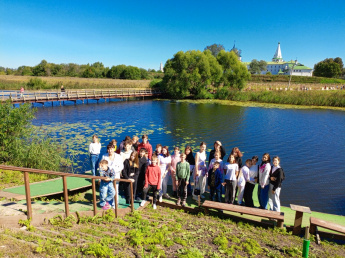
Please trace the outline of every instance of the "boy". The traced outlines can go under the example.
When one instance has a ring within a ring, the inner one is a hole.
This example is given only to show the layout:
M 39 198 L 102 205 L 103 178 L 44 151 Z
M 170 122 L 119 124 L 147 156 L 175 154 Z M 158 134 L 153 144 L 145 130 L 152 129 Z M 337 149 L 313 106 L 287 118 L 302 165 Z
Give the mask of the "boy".
M 145 174 L 148 166 L 147 162 L 146 153 L 146 149 L 144 148 L 142 148 L 139 153 L 139 166 L 138 171 L 139 169 L 139 174 L 137 182 L 137 195 L 136 199 L 137 201 L 141 201 L 141 198 L 143 194 L 143 189 L 145 182 Z
M 247 159 L 245 164 L 246 165 L 241 168 L 238 178 L 238 195 L 237 197 L 238 205 L 244 205 L 243 200 L 244 191 L 245 191 L 246 180 L 249 176 L 250 171 L 249 170 L 252 165 L 252 161 L 251 159 Z
M 145 148 L 148 152 L 148 157 L 151 161 L 152 155 L 152 147 L 150 143 L 148 141 L 148 137 L 145 133 L 143 136 L 142 134 L 142 144 L 141 142 L 138 146 L 138 150 L 139 152 L 141 148 Z
M 115 172 L 112 168 L 108 167 L 108 161 L 106 160 L 101 160 L 99 165 L 100 167 L 100 176 L 105 178 L 101 180 L 100 187 L 100 206 L 101 206 L 103 210 L 107 210 L 111 208 L 111 207 L 115 207 L 114 202 L 115 191 L 113 181 L 115 178 Z
M 210 200 L 213 201 L 214 201 L 214 194 L 216 194 L 216 201 L 221 202 L 221 192 L 222 178 L 222 174 L 219 168 L 220 166 L 220 162 L 216 161 L 213 163 L 213 167 L 209 170 L 208 175 L 208 187 L 210 191 Z
M 141 206 L 144 206 L 146 202 L 146 198 L 147 194 L 152 187 L 153 193 L 153 209 L 156 209 L 157 195 L 161 185 L 161 171 L 159 166 L 158 165 L 158 157 L 156 156 L 152 156 L 152 165 L 150 165 L 147 169 L 145 176 L 145 183 L 143 193 L 143 201 L 141 202 Z
M 176 168 L 176 176 L 177 195 L 178 199 L 176 205 L 180 205 L 182 198 L 182 202 L 181 206 L 185 208 L 187 196 L 187 186 L 189 182 L 190 172 L 190 165 L 186 160 L 186 154 L 183 153 L 180 155 L 181 161 L 177 163 Z

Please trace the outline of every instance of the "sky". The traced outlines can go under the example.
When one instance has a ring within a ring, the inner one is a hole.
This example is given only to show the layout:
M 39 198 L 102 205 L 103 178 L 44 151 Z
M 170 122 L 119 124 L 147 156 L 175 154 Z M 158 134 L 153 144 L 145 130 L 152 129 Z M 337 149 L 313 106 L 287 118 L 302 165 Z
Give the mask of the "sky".
M 0 66 L 14 68 L 24 65 L 35 66 L 44 59 L 50 63 L 60 64 L 64 63 L 89 64 L 100 61 L 107 67 L 122 64 L 157 70 L 162 61 L 163 65 L 179 51 L 202 50 L 207 46 L 214 44 L 221 44 L 229 51 L 236 41 L 236 47 L 242 50 L 242 61 L 249 62 L 253 59 L 271 61 L 279 41 L 281 45 L 282 56 L 285 61 L 298 59 L 300 63 L 312 68 L 318 62 L 328 58 L 340 57 L 345 61 L 345 0 L 317 1 L 290 1 L 182 1 L 133 1 L 41 0 L 0 0 Z

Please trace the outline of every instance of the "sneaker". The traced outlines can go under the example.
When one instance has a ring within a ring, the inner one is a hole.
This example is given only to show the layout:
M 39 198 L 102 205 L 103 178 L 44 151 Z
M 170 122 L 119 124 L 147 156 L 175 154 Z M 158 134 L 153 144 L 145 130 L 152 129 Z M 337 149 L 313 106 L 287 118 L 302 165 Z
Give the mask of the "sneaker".
M 153 204 L 153 208 L 154 210 L 158 208 L 157 207 L 156 204 Z
M 201 198 L 204 199 L 205 199 L 205 196 L 204 195 L 200 195 Z
M 145 204 L 146 202 L 147 201 L 143 200 L 140 205 L 141 206 L 143 207 Z
M 176 203 L 176 205 L 180 205 L 181 204 L 181 200 L 179 198 Z
M 108 202 L 106 202 L 106 203 L 102 208 L 103 210 L 107 210 L 110 209 L 111 206 L 110 206 Z
M 181 205 L 183 207 L 187 206 L 186 205 L 186 202 L 184 200 Z
M 170 197 L 167 193 L 165 194 L 163 194 L 163 196 L 165 199 L 169 199 Z
M 159 202 L 162 202 L 163 200 L 162 196 L 159 197 Z

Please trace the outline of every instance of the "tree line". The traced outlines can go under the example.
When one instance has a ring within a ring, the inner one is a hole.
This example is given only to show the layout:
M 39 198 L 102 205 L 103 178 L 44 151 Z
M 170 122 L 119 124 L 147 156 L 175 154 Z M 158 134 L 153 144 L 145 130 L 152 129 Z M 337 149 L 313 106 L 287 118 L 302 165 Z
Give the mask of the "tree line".
M 63 64 L 59 64 L 49 63 L 45 60 L 43 60 L 37 65 L 32 67 L 30 66 L 21 66 L 16 69 L 12 69 L 8 68 L 0 67 L 0 74 L 14 75 L 31 76 L 45 76 L 68 77 L 95 78 L 129 79 L 131 80 L 150 79 L 158 78 L 162 77 L 162 73 L 160 70 L 156 71 L 153 69 L 147 69 L 139 68 L 134 66 L 120 65 L 113 66 L 110 68 L 105 66 L 100 62 L 96 62 L 92 64 L 80 65 L 73 63 Z

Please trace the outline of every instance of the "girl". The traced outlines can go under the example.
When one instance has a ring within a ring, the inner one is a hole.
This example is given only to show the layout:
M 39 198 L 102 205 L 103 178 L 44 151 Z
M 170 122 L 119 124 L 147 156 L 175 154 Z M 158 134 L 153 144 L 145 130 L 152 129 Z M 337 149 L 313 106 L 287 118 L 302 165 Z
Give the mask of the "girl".
M 139 163 L 138 154 L 136 151 L 132 152 L 129 158 L 124 161 L 123 178 L 131 180 L 133 183 L 133 198 L 135 197 L 136 193 L 137 182 L 139 173 Z M 126 204 L 130 203 L 131 194 L 131 190 L 130 183 L 125 183 L 125 188 Z
M 238 147 L 234 147 L 231 152 L 231 154 L 235 156 L 236 163 L 238 164 L 239 168 L 239 170 L 242 166 L 242 158 L 243 154 L 241 152 Z
M 167 193 L 167 184 L 169 179 L 171 164 L 171 157 L 167 146 L 163 146 L 165 147 L 162 147 L 162 155 L 161 153 L 158 157 L 158 164 L 161 170 L 161 182 L 159 202 L 162 202 L 162 198 L 164 195 L 164 198 L 170 198 L 170 197 Z
M 133 136 L 132 139 L 132 150 L 134 151 L 138 151 L 139 139 L 139 137 L 135 136 Z
M 89 148 L 90 163 L 91 167 L 91 171 L 93 176 L 96 176 L 97 170 L 99 166 L 99 156 L 101 148 L 101 143 L 100 143 L 98 138 L 97 135 L 93 135 L 92 138 L 92 143 L 90 143 Z
M 130 156 L 133 151 L 132 150 L 132 140 L 127 140 L 123 145 L 123 150 L 121 150 L 120 154 L 123 159 L 124 162 L 127 158 L 128 160 Z
M 240 172 L 238 178 L 238 193 L 237 200 L 239 205 L 243 205 L 243 197 L 245 189 L 246 181 L 245 177 L 246 178 L 247 178 L 249 174 L 249 170 L 252 164 L 251 159 L 247 159 L 245 165 L 240 170 Z
M 261 164 L 259 168 L 259 179 L 260 195 L 259 201 L 261 210 L 262 209 L 267 209 L 268 200 L 269 184 L 269 174 L 271 170 L 270 159 L 270 155 L 267 153 L 265 153 L 262 158 L 262 160 Z
M 156 147 L 156 151 L 155 149 L 154 155 L 156 155 L 158 157 L 161 153 L 162 155 L 162 145 L 161 144 L 157 144 Z
M 235 199 L 237 180 L 237 179 L 239 172 L 239 168 L 237 162 L 236 164 L 235 156 L 230 154 L 228 158 L 227 162 L 224 167 L 224 171 L 225 177 L 224 176 L 225 182 L 222 184 L 226 186 L 225 194 L 225 203 L 233 204 Z
M 280 158 L 277 156 L 273 158 L 273 167 L 270 174 L 269 198 L 270 210 L 276 211 L 280 212 L 280 197 L 281 185 L 282 181 L 284 178 L 284 174 L 283 170 L 280 166 Z
M 136 200 L 141 202 L 141 198 L 143 193 L 143 189 L 145 182 L 145 173 L 148 166 L 147 161 L 146 153 L 146 149 L 145 148 L 141 148 L 139 154 L 139 174 L 137 182 L 137 196 Z
M 114 147 L 114 152 L 116 152 L 117 148 L 117 141 L 114 139 L 110 141 L 109 144 L 112 144 Z
M 191 181 L 193 177 L 193 173 L 195 166 L 195 159 L 193 155 L 192 148 L 188 145 L 187 147 L 186 145 L 185 152 L 186 156 L 186 160 L 190 165 L 190 173 L 189 182 L 187 186 L 187 194 L 189 195 L 193 194 L 192 193 Z
M 108 166 L 113 169 L 114 169 L 115 173 L 115 179 L 119 179 L 120 177 L 121 172 L 123 169 L 124 168 L 122 159 L 120 155 L 114 152 L 114 147 L 112 144 L 108 144 L 107 149 L 107 154 L 106 154 L 102 156 L 102 160 L 107 160 L 108 162 Z M 116 182 L 116 190 L 117 200 L 119 200 L 118 197 L 118 182 Z
M 200 143 L 200 148 L 199 152 L 196 153 L 195 160 L 194 177 L 193 175 L 194 182 L 193 199 L 198 200 L 197 196 L 194 194 L 194 190 L 197 189 L 200 191 L 200 196 L 201 198 L 205 198 L 203 195 L 204 191 L 205 193 L 206 179 L 207 170 L 206 163 L 206 145 L 205 141 Z
M 209 163 L 210 165 L 211 161 L 214 157 L 215 152 L 218 151 L 221 153 L 220 158 L 222 159 L 225 157 L 226 153 L 226 152 L 220 141 L 216 141 L 214 144 L 214 149 L 210 152 L 209 157 Z
M 176 178 L 176 167 L 177 163 L 181 161 L 180 155 L 180 151 L 179 147 L 175 147 L 174 150 L 174 155 L 171 155 L 171 175 L 172 179 L 173 193 L 173 197 L 177 197 L 177 193 Z
M 253 156 L 252 159 L 252 165 L 250 168 L 248 176 L 245 179 L 246 181 L 244 193 L 244 197 L 245 205 L 248 207 L 254 207 L 253 196 L 252 198 L 254 188 L 257 181 L 259 167 L 256 164 L 258 160 L 258 156 Z
M 221 153 L 218 151 L 216 151 L 214 155 L 214 157 L 209 164 L 208 170 L 212 169 L 213 167 L 213 165 L 216 161 L 219 162 L 220 166 L 219 167 L 220 171 L 223 171 L 224 167 L 223 169 L 224 164 L 223 166 L 223 160 L 221 158 Z

